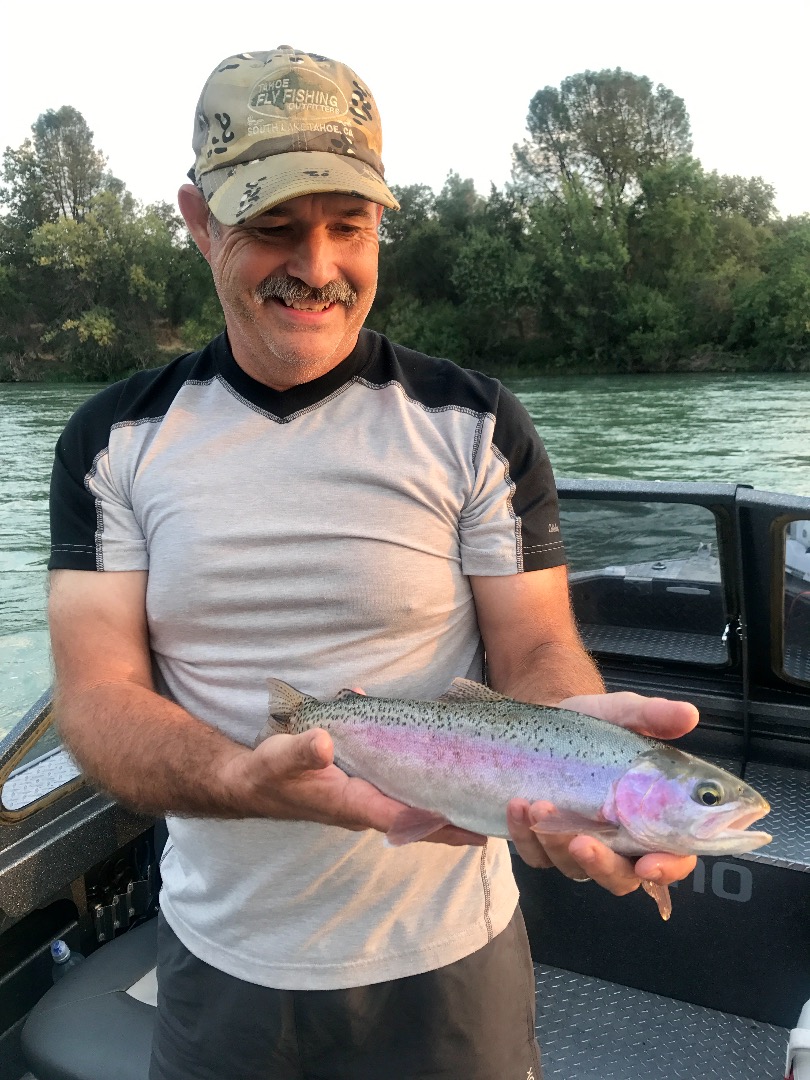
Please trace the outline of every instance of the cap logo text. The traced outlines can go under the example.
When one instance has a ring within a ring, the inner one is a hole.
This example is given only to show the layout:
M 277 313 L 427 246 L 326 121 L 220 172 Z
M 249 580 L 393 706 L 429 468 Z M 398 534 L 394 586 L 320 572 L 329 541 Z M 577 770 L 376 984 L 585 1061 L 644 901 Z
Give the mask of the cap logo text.
M 318 116 L 321 120 L 345 115 L 348 110 L 348 102 L 338 86 L 319 74 L 316 81 L 305 68 L 274 78 L 265 78 L 256 83 L 250 93 L 248 104 L 250 109 L 268 116 L 290 118 L 297 115 L 313 119 Z

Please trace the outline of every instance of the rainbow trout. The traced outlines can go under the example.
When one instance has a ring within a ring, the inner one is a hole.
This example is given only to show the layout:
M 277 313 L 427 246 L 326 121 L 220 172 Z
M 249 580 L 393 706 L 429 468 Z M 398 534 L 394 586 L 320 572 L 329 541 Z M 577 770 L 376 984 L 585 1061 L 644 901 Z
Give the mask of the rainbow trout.
M 749 826 L 769 812 L 769 804 L 759 793 L 732 774 L 672 746 L 576 711 L 517 702 L 469 680 L 458 679 L 435 701 L 384 699 L 342 690 L 334 700 L 319 701 L 276 679 L 269 679 L 269 722 L 259 740 L 278 732 L 298 733 L 320 727 L 332 736 L 336 764 L 349 774 L 369 781 L 383 793 L 408 805 L 386 835 L 393 846 L 419 841 L 449 823 L 482 835 L 508 838 L 506 807 L 512 797 L 553 802 L 557 812 L 535 829 L 539 833 L 585 833 L 593 836 L 621 855 L 638 856 L 650 851 L 685 855 L 725 855 L 750 851 L 771 841 L 769 833 L 747 831 Z M 665 919 L 671 910 L 667 887 L 643 882 Z

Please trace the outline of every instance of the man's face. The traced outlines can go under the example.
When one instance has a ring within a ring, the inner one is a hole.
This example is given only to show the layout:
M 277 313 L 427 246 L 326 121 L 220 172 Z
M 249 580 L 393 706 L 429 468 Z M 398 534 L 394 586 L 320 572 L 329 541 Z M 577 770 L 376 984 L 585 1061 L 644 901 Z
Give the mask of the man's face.
M 377 231 L 382 207 L 355 197 L 332 193 L 308 195 L 292 199 L 239 226 L 209 225 L 209 249 L 206 253 L 225 315 L 230 339 L 237 362 L 253 377 L 279 390 L 308 381 L 332 369 L 351 352 L 375 296 L 379 245 Z

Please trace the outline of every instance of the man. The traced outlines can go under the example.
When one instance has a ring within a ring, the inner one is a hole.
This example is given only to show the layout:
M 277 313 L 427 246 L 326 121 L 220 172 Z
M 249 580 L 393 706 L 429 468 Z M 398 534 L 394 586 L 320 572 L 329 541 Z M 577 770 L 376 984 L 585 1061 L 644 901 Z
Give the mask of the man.
M 533 1026 L 533 979 L 506 843 L 447 827 L 425 842 L 390 849 L 383 835 L 404 806 L 335 766 L 326 732 L 274 736 L 252 749 L 265 720 L 268 675 L 324 699 L 355 683 L 374 696 L 435 698 L 456 675 L 484 678 L 508 696 L 539 702 L 560 702 L 665 737 L 679 735 L 696 721 L 690 705 L 607 694 L 572 624 L 551 468 L 525 410 L 495 381 L 401 348 L 362 328 L 374 297 L 381 210 L 398 207 L 383 178 L 380 128 L 374 98 L 354 72 L 337 62 L 285 47 L 228 58 L 211 74 L 197 106 L 194 180 L 179 191 L 180 210 L 214 277 L 228 331 L 203 350 L 109 388 L 78 411 L 60 440 L 54 469 L 51 622 L 61 731 L 90 776 L 124 801 L 168 815 L 170 837 L 162 867 L 158 1021 L 151 1079 L 238 1078 L 523 1080 L 540 1075 Z M 666 883 L 688 874 L 693 860 L 650 854 L 634 866 L 587 836 L 540 839 L 531 829 L 547 808 L 512 800 L 508 819 L 517 850 L 531 864 L 594 880 L 619 895 L 637 888 L 640 875 Z

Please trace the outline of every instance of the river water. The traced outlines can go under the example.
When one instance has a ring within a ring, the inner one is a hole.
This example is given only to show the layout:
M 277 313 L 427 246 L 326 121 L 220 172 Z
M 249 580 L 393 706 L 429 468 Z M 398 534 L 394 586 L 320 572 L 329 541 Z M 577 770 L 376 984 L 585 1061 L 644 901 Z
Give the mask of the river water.
M 735 376 L 661 375 L 657 376 L 549 377 L 515 380 L 509 384 L 525 404 L 545 442 L 558 476 L 671 480 L 746 482 L 763 489 L 810 495 L 810 377 L 799 375 L 753 375 Z M 45 619 L 46 573 L 48 550 L 47 491 L 54 445 L 64 423 L 76 407 L 98 388 L 87 384 L 0 384 L 0 688 L 0 737 L 51 683 Z

